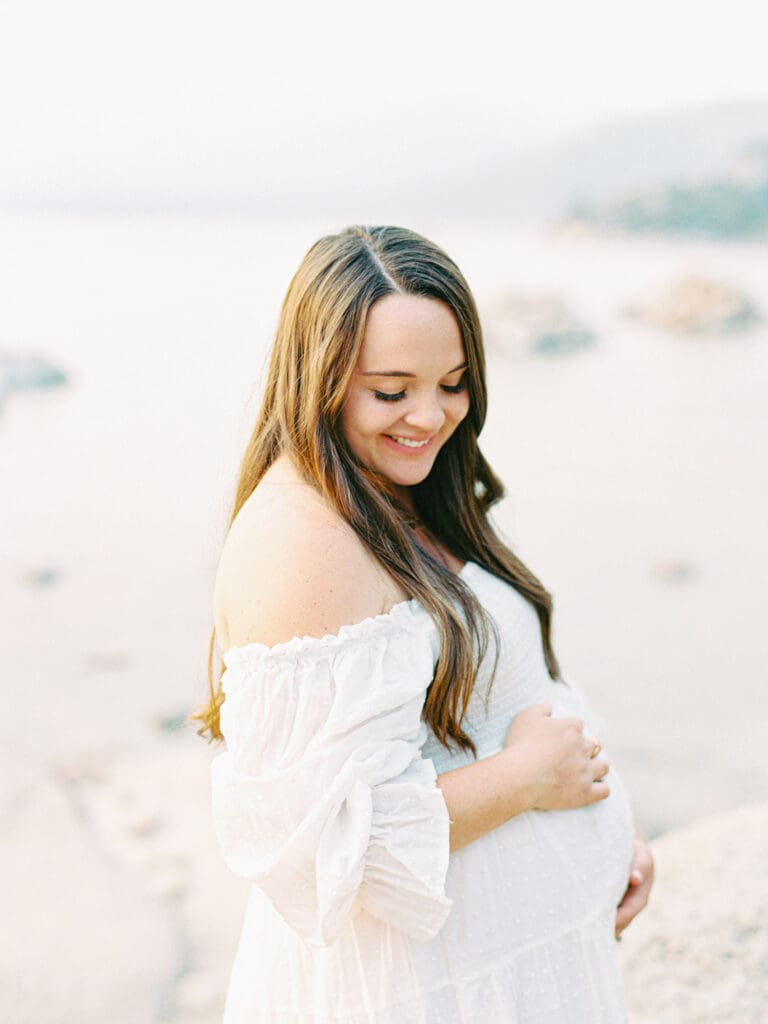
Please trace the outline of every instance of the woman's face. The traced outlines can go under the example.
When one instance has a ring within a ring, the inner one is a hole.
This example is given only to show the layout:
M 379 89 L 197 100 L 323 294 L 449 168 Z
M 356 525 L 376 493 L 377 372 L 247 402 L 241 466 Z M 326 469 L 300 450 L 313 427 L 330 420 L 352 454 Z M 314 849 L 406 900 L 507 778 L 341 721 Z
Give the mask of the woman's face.
M 363 464 L 383 475 L 400 488 L 421 483 L 429 474 L 439 451 L 469 411 L 469 396 L 466 386 L 466 358 L 458 324 L 449 307 L 441 301 L 421 296 L 391 294 L 376 301 L 369 311 L 360 357 L 346 397 L 342 413 L 342 429 L 350 448 Z

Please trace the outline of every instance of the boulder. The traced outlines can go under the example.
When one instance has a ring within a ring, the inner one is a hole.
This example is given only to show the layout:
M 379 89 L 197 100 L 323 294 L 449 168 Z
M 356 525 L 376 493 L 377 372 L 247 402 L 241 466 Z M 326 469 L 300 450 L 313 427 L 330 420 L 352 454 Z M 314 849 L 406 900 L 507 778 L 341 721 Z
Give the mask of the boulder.
M 673 283 L 656 295 L 627 308 L 626 313 L 633 318 L 663 329 L 685 334 L 706 335 L 732 334 L 746 329 L 761 321 L 757 309 L 743 292 L 727 284 L 698 275 L 691 275 Z
M 5 352 L 0 352 L 0 393 L 49 387 L 62 385 L 68 381 L 64 372 L 40 356 L 28 354 Z
M 625 982 L 631 1024 L 765 1024 L 768 1014 L 768 803 L 717 814 L 663 835 L 652 843 L 656 865 L 656 879 L 649 904 L 627 929 L 618 948 Z
M 502 353 L 518 355 L 535 354 L 549 356 L 567 354 L 584 348 L 592 344 L 596 338 L 594 332 L 576 316 L 558 296 L 510 295 L 496 303 L 486 314 L 487 333 L 490 344 Z

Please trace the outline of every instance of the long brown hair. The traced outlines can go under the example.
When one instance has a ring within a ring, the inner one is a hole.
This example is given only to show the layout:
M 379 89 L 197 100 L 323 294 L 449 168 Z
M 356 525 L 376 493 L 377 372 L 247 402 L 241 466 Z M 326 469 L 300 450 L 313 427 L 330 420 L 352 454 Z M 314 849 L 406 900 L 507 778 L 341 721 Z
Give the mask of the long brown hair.
M 541 628 L 543 650 L 550 677 L 559 679 L 559 670 L 550 639 L 552 596 L 494 532 L 486 513 L 505 491 L 477 446 L 486 414 L 487 394 L 481 326 L 472 293 L 458 267 L 437 245 L 409 230 L 392 226 L 354 227 L 319 239 L 308 251 L 291 282 L 282 306 L 261 409 L 242 461 L 230 518 L 231 523 L 278 455 L 288 455 L 307 482 L 324 495 L 393 579 L 430 614 L 441 636 L 440 656 L 426 697 L 424 715 L 439 741 L 449 749 L 451 740 L 476 755 L 475 745 L 462 726 L 479 664 L 487 652 L 494 627 L 471 590 L 430 551 L 419 538 L 417 526 L 462 560 L 471 560 L 513 586 L 536 606 Z M 396 293 L 429 297 L 447 304 L 458 322 L 466 357 L 469 412 L 439 452 L 428 478 L 411 489 L 417 520 L 403 509 L 384 480 L 359 463 L 348 447 L 341 429 L 341 410 L 360 353 L 368 312 L 379 298 Z M 215 629 L 210 638 L 208 657 L 209 703 L 195 709 L 186 720 L 203 722 L 198 734 L 221 741 L 219 711 L 223 698 L 220 669 L 214 674 Z

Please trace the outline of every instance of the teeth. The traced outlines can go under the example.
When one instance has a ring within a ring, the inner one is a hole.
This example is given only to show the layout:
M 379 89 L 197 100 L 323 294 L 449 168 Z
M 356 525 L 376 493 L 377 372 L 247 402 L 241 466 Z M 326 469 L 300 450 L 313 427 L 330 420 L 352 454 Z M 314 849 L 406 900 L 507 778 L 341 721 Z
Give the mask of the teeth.
M 393 436 L 391 438 L 401 445 L 414 448 L 422 447 L 428 443 L 429 439 L 419 441 Z

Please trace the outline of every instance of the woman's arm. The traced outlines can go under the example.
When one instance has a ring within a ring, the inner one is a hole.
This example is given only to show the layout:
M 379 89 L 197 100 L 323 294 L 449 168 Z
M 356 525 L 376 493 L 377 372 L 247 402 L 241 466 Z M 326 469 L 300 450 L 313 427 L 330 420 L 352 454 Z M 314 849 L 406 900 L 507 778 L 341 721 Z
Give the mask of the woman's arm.
M 501 825 L 514 816 L 532 807 L 530 791 L 519 771 L 509 757 L 507 749 L 476 762 L 438 775 L 437 782 L 443 794 L 451 821 L 450 836 L 450 852 L 453 853 Z
M 212 762 L 212 808 L 219 843 L 229 868 L 261 890 L 289 926 L 310 946 L 330 946 L 361 908 L 419 941 L 431 939 L 441 928 L 452 906 L 444 887 L 449 861 L 450 820 L 432 762 L 420 755 L 428 731 L 421 715 L 434 664 L 433 638 L 425 614 L 406 601 L 382 615 L 392 603 L 379 587 L 379 574 L 367 574 L 360 564 L 358 539 L 317 522 L 302 522 L 301 510 L 281 508 L 279 518 L 242 520 L 219 577 L 220 621 L 232 646 L 223 652 L 226 669 L 222 682 L 221 730 L 228 748 Z
M 516 716 L 507 734 L 504 749 L 479 761 L 441 774 L 437 780 L 443 794 L 451 821 L 450 850 L 455 852 L 523 811 L 535 809 L 564 809 L 586 805 L 606 798 L 609 794 L 608 784 L 600 781 L 610 768 L 606 757 L 592 757 L 596 740 L 584 735 L 582 721 L 572 718 L 552 719 L 550 704 L 541 704 L 525 709 Z

